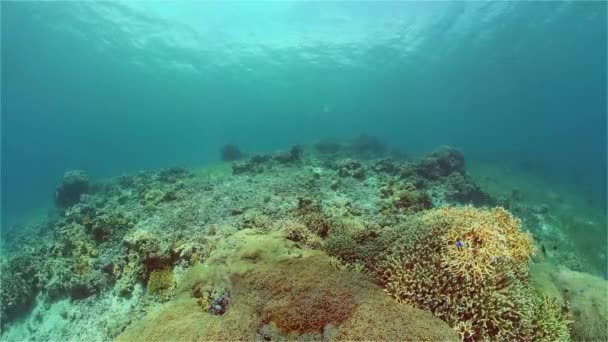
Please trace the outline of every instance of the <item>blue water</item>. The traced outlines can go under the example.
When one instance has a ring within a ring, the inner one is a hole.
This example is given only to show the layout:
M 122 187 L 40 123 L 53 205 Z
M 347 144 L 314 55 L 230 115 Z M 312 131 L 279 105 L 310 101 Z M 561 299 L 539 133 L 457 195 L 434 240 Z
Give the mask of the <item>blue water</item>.
M 525 168 L 585 193 L 601 208 L 606 202 L 606 2 L 290 2 L 196 3 L 2 2 L 2 108 L 2 220 L 3 226 L 40 207 L 50 206 L 54 187 L 66 169 L 81 168 L 96 178 L 171 165 L 200 165 L 218 160 L 218 148 L 227 141 L 238 143 L 247 151 L 267 151 L 324 137 L 347 137 L 363 132 L 373 134 L 415 156 L 445 143 L 461 147 L 469 161 L 494 162 Z

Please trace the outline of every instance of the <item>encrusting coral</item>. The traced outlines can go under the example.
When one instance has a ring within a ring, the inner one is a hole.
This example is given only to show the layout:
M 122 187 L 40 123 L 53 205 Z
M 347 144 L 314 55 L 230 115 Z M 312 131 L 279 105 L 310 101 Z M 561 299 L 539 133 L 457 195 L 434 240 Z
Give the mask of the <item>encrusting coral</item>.
M 567 311 L 552 303 L 541 300 L 535 294 L 528 281 L 528 262 L 534 250 L 531 236 L 519 230 L 520 222 L 504 209 L 483 210 L 468 206 L 464 207 L 446 207 L 427 211 L 413 218 L 405 238 L 395 244 L 394 250 L 380 266 L 379 273 L 387 291 L 398 301 L 429 310 L 445 321 L 456 330 L 464 341 L 483 340 L 552 339 L 567 340 L 569 319 Z
M 165 300 L 169 299 L 171 295 L 171 291 L 173 287 L 173 274 L 171 268 L 164 268 L 162 269 L 153 270 L 150 274 L 147 284 L 147 289 L 149 294 L 156 296 L 160 299 Z

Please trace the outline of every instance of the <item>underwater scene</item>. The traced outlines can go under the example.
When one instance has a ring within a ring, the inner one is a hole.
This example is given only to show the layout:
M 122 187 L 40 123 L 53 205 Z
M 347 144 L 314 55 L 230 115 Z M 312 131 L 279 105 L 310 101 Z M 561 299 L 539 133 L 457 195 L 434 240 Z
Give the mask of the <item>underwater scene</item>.
M 607 112 L 607 3 L 603 1 L 284 1 L 280 2 L 94 1 L 1 1 L 1 144 L 0 341 L 608 341 Z

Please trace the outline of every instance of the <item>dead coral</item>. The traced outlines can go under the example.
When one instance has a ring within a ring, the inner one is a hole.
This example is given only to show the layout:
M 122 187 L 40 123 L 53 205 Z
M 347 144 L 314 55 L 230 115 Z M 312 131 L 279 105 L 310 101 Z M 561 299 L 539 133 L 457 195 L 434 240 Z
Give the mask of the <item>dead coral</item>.
M 362 180 L 366 178 L 365 170 L 363 165 L 358 161 L 350 159 L 344 159 L 336 164 L 335 167 L 340 177 L 351 177 L 360 180 Z
M 277 153 L 273 156 L 273 159 L 282 164 L 298 162 L 301 158 L 303 153 L 303 151 L 302 147 L 298 145 L 295 145 L 291 147 L 289 151 L 285 151 Z
M 270 160 L 270 156 L 266 155 L 254 155 L 248 160 L 241 162 L 232 162 L 232 173 L 235 175 L 241 174 L 248 173 L 258 174 L 264 172 L 264 166 L 263 164 Z
M 165 193 L 162 191 L 158 189 L 152 189 L 144 193 L 142 204 L 146 205 L 147 206 L 153 207 L 161 203 L 165 198 Z

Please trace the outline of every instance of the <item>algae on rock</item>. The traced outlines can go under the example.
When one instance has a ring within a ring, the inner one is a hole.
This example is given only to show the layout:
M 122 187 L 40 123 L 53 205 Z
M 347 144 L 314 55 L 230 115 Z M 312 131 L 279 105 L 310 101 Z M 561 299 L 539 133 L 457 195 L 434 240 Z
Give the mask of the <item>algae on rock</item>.
M 284 239 L 280 233 L 262 234 L 246 228 L 224 241 L 205 263 L 191 268 L 184 276 L 177 290 L 176 298 L 149 314 L 142 321 L 134 323 L 118 337 L 118 341 L 203 340 L 263 340 L 271 337 L 292 340 L 299 338 L 353 340 L 457 340 L 457 335 L 444 323 L 427 312 L 395 303 L 364 275 L 352 272 L 336 270 L 330 263 L 330 258 L 321 251 L 302 249 L 295 243 Z M 214 315 L 199 306 L 196 296 L 202 288 L 229 289 L 230 299 L 228 306 L 221 316 Z

